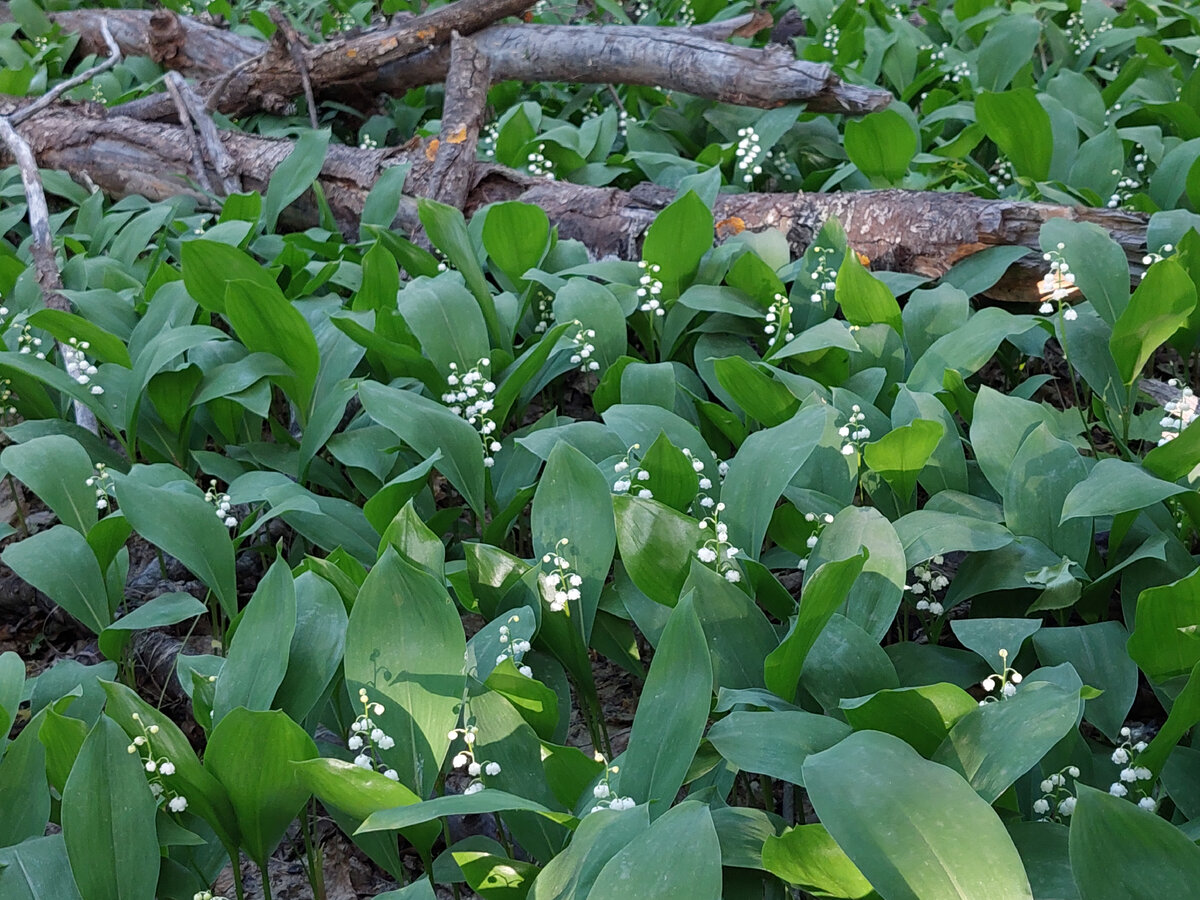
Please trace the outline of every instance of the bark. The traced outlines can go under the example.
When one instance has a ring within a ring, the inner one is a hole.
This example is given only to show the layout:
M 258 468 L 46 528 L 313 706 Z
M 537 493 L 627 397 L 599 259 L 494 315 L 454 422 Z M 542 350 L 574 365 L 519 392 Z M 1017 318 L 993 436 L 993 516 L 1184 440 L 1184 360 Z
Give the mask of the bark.
M 455 33 L 451 45 L 451 68 L 446 84 L 446 96 L 439 139 L 436 148 L 435 160 L 426 190 L 427 195 L 440 202 L 460 208 L 466 203 L 472 184 L 479 132 L 485 116 L 488 91 L 491 83 L 488 57 L 480 51 L 474 40 Z
M 651 85 L 740 105 L 767 108 L 804 101 L 810 110 L 860 115 L 886 107 L 893 99 L 889 91 L 843 83 L 827 65 L 797 60 L 791 50 L 774 45 L 759 49 L 725 44 L 727 37 L 761 29 L 767 20 L 760 15 L 753 14 L 689 29 L 651 26 L 493 26 L 477 30 L 473 38 L 490 65 L 492 81 L 599 83 Z M 230 40 L 227 32 L 159 11 L 139 14 L 145 31 L 138 33 L 128 13 L 114 33 L 127 55 L 147 55 L 168 66 L 204 79 L 198 90 L 214 107 L 229 115 L 241 115 L 259 108 L 274 112 L 286 112 L 303 87 L 300 69 L 286 48 L 269 53 L 267 42 Z M 413 87 L 446 81 L 450 65 L 450 48 L 439 32 L 436 40 L 384 53 L 377 48 L 397 33 L 423 33 L 413 18 L 402 26 L 370 31 L 356 38 L 334 40 L 303 52 L 315 95 L 363 105 L 379 94 L 399 94 Z M 175 115 L 169 98 L 155 95 L 125 105 L 124 113 L 138 118 L 165 120 Z M 100 25 L 91 11 L 55 13 L 55 21 L 86 36 Z M 359 59 L 368 54 L 378 62 L 364 67 Z
M 935 279 L 959 260 L 989 246 L 1016 245 L 1036 249 L 1040 225 L 1055 217 L 1098 223 L 1124 248 L 1136 275 L 1145 249 L 1146 215 L 1130 212 L 978 198 L 970 195 L 891 190 L 832 194 L 749 193 L 719 195 L 714 211 L 723 232 L 776 228 L 785 234 L 794 255 L 804 252 L 828 217 L 838 217 L 855 249 L 868 255 L 874 269 L 911 272 Z M 108 114 L 98 105 L 58 106 L 38 113 L 19 126 L 41 165 L 86 177 L 114 198 L 138 193 L 154 201 L 185 193 L 210 206 L 212 202 L 189 186 L 190 148 L 180 126 L 137 121 Z M 469 193 L 463 207 L 468 214 L 486 203 L 516 199 L 542 206 L 563 237 L 580 240 L 594 257 L 639 258 L 642 238 L 657 212 L 673 200 L 675 191 L 648 184 L 626 191 L 531 178 L 505 167 L 476 163 Z M 368 150 L 332 145 L 319 179 L 335 218 L 347 236 L 355 236 L 366 195 L 384 169 L 404 162 L 412 165 L 404 192 L 410 196 L 429 196 L 434 157 L 428 143 L 412 142 L 404 147 Z M 222 131 L 219 135 L 245 190 L 264 190 L 273 170 L 292 151 L 290 142 Z M 1006 279 L 989 294 L 1000 299 L 1033 300 L 1033 283 L 1041 274 L 1041 254 L 1034 253 L 1014 265 Z M 318 222 L 318 210 L 310 193 L 288 209 L 283 222 L 293 227 L 307 227 Z M 395 226 L 411 232 L 417 227 L 414 201 L 403 203 Z M 0 103 L 0 114 L 11 111 L 20 102 Z

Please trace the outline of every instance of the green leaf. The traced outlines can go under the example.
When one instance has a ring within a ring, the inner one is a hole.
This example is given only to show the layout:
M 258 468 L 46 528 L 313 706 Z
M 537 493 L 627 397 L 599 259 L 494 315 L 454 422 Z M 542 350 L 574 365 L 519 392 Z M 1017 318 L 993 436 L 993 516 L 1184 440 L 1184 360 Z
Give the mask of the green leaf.
M 387 428 L 424 457 L 428 457 L 439 451 L 444 455 L 438 469 L 462 495 L 475 513 L 482 517 L 484 509 L 484 470 L 482 445 L 478 434 L 472 426 L 440 404 L 412 392 L 399 390 L 369 381 L 361 383 L 358 393 L 369 416 Z
M 469 289 L 474 296 L 484 317 L 493 346 L 511 350 L 511 338 L 502 332 L 493 297 L 474 249 L 462 212 L 455 208 L 422 197 L 418 202 L 419 218 L 430 240 L 446 257 L 462 275 Z
M 798 413 L 780 425 L 755 432 L 749 436 L 729 463 L 729 468 L 721 488 L 721 499 L 726 508 L 724 519 L 729 523 L 730 540 L 752 559 L 758 559 L 767 530 L 778 499 L 796 472 L 800 470 L 820 441 L 825 422 L 830 414 L 826 408 L 815 406 Z
M 264 869 L 268 858 L 309 796 L 309 789 L 298 777 L 294 764 L 317 756 L 317 748 L 311 738 L 282 711 L 255 711 L 239 707 L 225 715 L 211 732 L 205 755 L 205 766 L 228 791 L 247 853 Z
M 1017 246 L 992 246 L 978 251 L 958 261 L 942 276 L 941 283 L 952 285 L 962 291 L 968 298 L 984 292 L 996 284 L 1014 262 L 1026 256 L 1032 252 L 1030 248 Z
M 979 92 L 975 100 L 976 119 L 984 126 L 988 136 L 1012 162 L 1018 174 L 1040 182 L 1048 177 L 1053 147 L 1050 116 L 1038 101 L 1037 96 L 1031 88 L 1020 88 L 1000 93 Z
M 363 256 L 362 265 L 362 283 L 351 304 L 353 310 L 363 310 L 390 311 L 395 310 L 400 287 L 399 272 L 395 258 L 381 242 L 375 242 Z
M 1036 900 L 1080 900 L 1072 874 L 1068 852 L 1068 840 L 1069 830 L 1066 826 L 1051 822 L 1030 822 L 1010 820 L 1006 824 L 1008 832 L 1022 859 Z
M 24 690 L 26 672 L 24 663 L 17 653 L 11 650 L 0 653 L 0 757 L 2 757 L 8 742 L 8 737 L 17 714 Z
M 911 423 L 893 429 L 878 440 L 866 445 L 863 449 L 863 456 L 867 466 L 882 477 L 892 488 L 906 506 L 911 500 L 918 476 L 925 467 L 945 432 L 942 422 L 915 418 Z
M 9 900 L 82 900 L 73 879 L 62 835 L 55 835 L 31 839 L 15 846 L 0 848 L 0 895 Z
M 707 738 L 721 755 L 732 765 L 744 771 L 766 775 L 803 786 L 802 764 L 808 755 L 828 749 L 848 735 L 851 729 L 844 723 L 830 717 L 799 710 L 733 712 L 710 727 Z
M 643 837 L 650 824 L 647 805 L 640 805 L 628 810 L 599 810 L 584 817 L 564 850 L 547 863 L 535 882 L 529 896 L 531 900 L 582 900 L 588 896 L 603 868 L 619 851 Z
M 280 213 L 312 186 L 323 166 L 331 134 L 329 128 L 316 131 L 303 131 L 294 143 L 292 153 L 274 168 L 265 194 L 261 219 L 264 231 L 270 233 L 274 231 Z
M 398 771 L 400 781 L 421 796 L 429 795 L 449 744 L 447 732 L 456 725 L 465 682 L 464 663 L 466 644 L 459 615 L 444 586 L 426 572 L 409 563 L 388 547 L 362 586 L 350 616 L 346 637 L 345 666 L 346 687 L 352 703 L 357 701 L 359 688 L 365 688 L 372 701 L 384 704 L 385 712 L 372 717 L 395 742 L 395 748 L 381 752 L 381 758 Z
M 559 717 L 558 698 L 553 690 L 534 678 L 527 677 L 519 672 L 511 658 L 507 658 L 493 668 L 487 676 L 485 683 L 488 688 L 503 696 L 542 739 L 551 739 L 558 725 Z
M 1114 325 L 1129 303 L 1130 273 L 1126 251 L 1114 241 L 1107 230 L 1094 223 L 1074 221 L 1064 217 L 1055 217 L 1046 221 L 1040 231 L 1039 243 L 1043 251 L 1055 251 L 1061 254 L 1075 276 L 1075 283 L 1084 297 L 1088 299 L 1100 317 L 1110 326 Z
M 786 386 L 772 378 L 753 363 L 739 356 L 713 360 L 712 366 L 718 383 L 749 416 L 769 428 L 780 425 L 792 418 L 799 407 L 799 401 Z
M 881 690 L 899 687 L 898 676 L 888 656 L 869 634 L 845 616 L 834 614 L 820 634 L 808 656 L 800 685 L 829 713 L 838 709 L 842 700 L 869 695 Z
M 1080 706 L 1078 693 L 1048 682 L 1024 683 L 1015 696 L 979 706 L 958 720 L 932 759 L 961 773 L 985 801 L 992 803 L 1023 774 L 1031 769 L 1064 737 L 1075 728 Z
M 762 862 L 767 871 L 819 898 L 843 898 L 847 900 L 870 900 L 878 897 L 871 885 L 820 823 L 789 828 L 779 835 L 768 837 L 763 845 Z
M 117 494 L 121 509 L 135 531 L 148 541 L 180 561 L 216 594 L 226 615 L 231 617 L 237 613 L 237 593 L 233 546 L 228 530 L 214 514 L 214 507 L 199 496 L 142 483 L 132 474 L 119 482 Z
M 524 273 L 529 269 L 537 267 L 545 255 L 550 244 L 550 224 L 546 213 L 537 205 L 511 201 L 493 205 L 488 208 L 482 231 L 483 245 L 490 258 L 515 286 L 522 284 Z
M 1152 682 L 1160 682 L 1172 677 L 1189 673 L 1200 660 L 1200 639 L 1196 636 L 1200 621 L 1200 568 L 1187 576 L 1169 584 L 1145 589 L 1138 597 L 1133 631 L 1128 640 L 1127 653 Z
M 664 814 L 637 840 L 626 845 L 604 866 L 587 896 L 589 900 L 625 900 L 631 896 L 642 896 L 649 892 L 657 900 L 717 900 L 722 896 L 721 849 L 708 806 L 695 801 L 685 801 Z
M 1026 900 L 1033 897 L 1020 859 L 999 818 L 956 772 L 923 759 L 899 738 L 877 732 L 856 732 L 834 747 L 808 758 L 804 766 L 805 785 L 818 817 L 855 866 L 888 900 L 961 900 L 965 897 L 1001 897 Z
M 382 831 L 402 830 L 446 816 L 474 815 L 510 811 L 523 811 L 534 812 L 555 822 L 565 823 L 573 821 L 573 817 L 568 814 L 551 810 L 535 801 L 494 789 L 486 789 L 470 794 L 454 794 L 441 796 L 418 803 L 372 813 L 355 833 L 360 834 Z
M 1018 656 L 1024 641 L 1042 627 L 1040 620 L 1012 618 L 976 618 L 972 619 L 955 619 L 951 621 L 951 629 L 954 635 L 963 646 L 973 651 L 996 670 L 1002 665 L 999 650 L 1004 649 L 1010 662 Z
M 663 283 L 663 302 L 679 297 L 686 282 L 691 280 L 702 258 L 713 246 L 714 224 L 712 212 L 694 191 L 689 191 L 658 213 L 647 231 L 642 250 L 643 260 L 660 268 L 654 275 Z
M 60 522 L 84 534 L 95 524 L 97 512 L 95 489 L 87 485 L 86 481 L 95 474 L 87 452 L 73 439 L 64 435 L 45 435 L 23 443 L 11 445 L 0 454 L 0 464 L 38 496 L 58 517 Z
M 907 381 L 907 387 L 914 392 L 942 392 L 946 370 L 950 369 L 967 378 L 981 368 L 991 359 L 1002 342 L 1011 335 L 1024 333 L 1034 326 L 1028 318 L 1022 319 L 996 307 L 988 307 L 972 315 L 965 324 L 938 338 L 915 363 Z
M 1182 265 L 1174 259 L 1165 259 L 1149 267 L 1124 310 L 1114 323 L 1109 347 L 1125 385 L 1132 385 L 1153 353 L 1186 324 L 1197 300 L 1196 286 Z
M 296 625 L 288 655 L 287 668 L 272 705 L 285 711 L 294 721 L 302 722 L 317 703 L 342 663 L 347 621 L 346 610 L 336 588 L 328 581 L 313 572 L 302 572 L 295 580 L 296 608 Z
M 832 615 L 846 602 L 847 595 L 866 563 L 868 552 L 864 550 L 845 559 L 828 561 L 813 569 L 809 575 L 802 592 L 798 614 L 787 634 L 776 649 L 767 655 L 764 664 L 764 675 L 766 686 L 779 697 L 790 702 L 794 699 L 804 664 L 809 652 Z
M 921 508 L 902 517 L 892 523 L 904 548 L 907 567 L 912 567 L 936 556 L 955 551 L 971 552 L 993 550 L 1006 546 L 1014 540 L 1013 535 L 1004 526 L 960 514 Z
M 1151 506 L 1169 497 L 1187 491 L 1185 487 L 1154 477 L 1136 464 L 1113 458 L 1105 458 L 1096 463 L 1085 479 L 1074 487 L 1064 500 L 1062 517 L 1064 521 L 1073 518 L 1110 516 Z
M 675 606 L 660 639 L 637 708 L 622 766 L 620 790 L 640 802 L 650 802 L 652 819 L 664 813 L 682 784 L 707 722 L 712 686 L 712 665 L 704 634 L 689 592 Z
M 278 283 L 266 268 L 247 253 L 235 247 L 215 241 L 199 239 L 182 242 L 180 252 L 184 284 L 189 295 L 205 310 L 224 313 L 227 285 L 233 281 L 246 280 L 264 293 L 279 293 Z
M 1003 493 L 1005 522 L 1014 534 L 1034 537 L 1052 549 L 1080 564 L 1087 560 L 1092 541 L 1092 523 L 1088 520 L 1061 520 L 1065 500 L 1073 488 L 1087 477 L 1087 468 L 1078 452 L 1072 445 L 1053 436 L 1044 424 L 1036 427 L 1019 447 L 1008 471 Z
M 854 325 L 865 326 L 877 323 L 886 323 L 903 336 L 903 325 L 900 307 L 891 291 L 865 268 L 854 252 L 847 252 L 837 274 L 835 296 L 847 320 Z
M 371 226 L 390 229 L 398 213 L 405 181 L 411 167 L 408 162 L 386 167 L 373 185 L 365 201 L 360 219 L 359 240 L 366 240 L 369 236 Z
M 129 741 L 119 725 L 103 715 L 88 735 L 65 786 L 62 801 L 62 831 L 74 879 L 84 900 L 147 900 L 154 897 L 160 865 L 159 845 L 154 821 L 156 804 L 137 754 L 127 753 Z
M 1185 897 L 1191 894 L 1200 876 L 1200 849 L 1178 829 L 1153 813 L 1138 808 L 1135 804 L 1083 785 L 1077 785 L 1078 801 L 1071 820 L 1069 846 L 1072 871 L 1082 900 L 1156 900 L 1163 897 Z
M 917 137 L 907 119 L 895 110 L 885 109 L 845 123 L 844 145 L 851 162 L 875 184 L 894 185 L 903 178 L 917 149 Z
M 1019 15 L 1014 12 L 990 24 L 979 47 L 976 63 L 978 72 L 978 88 L 988 91 L 998 91 L 1006 88 L 1021 68 L 1030 62 L 1030 48 L 1038 45 L 1041 37 L 1041 23 L 1032 15 Z
M 229 281 L 225 298 L 225 314 L 241 341 L 251 352 L 267 352 L 284 361 L 294 373 L 292 377 L 278 379 L 284 391 L 298 406 L 302 420 L 306 420 L 312 403 L 313 393 L 321 361 L 320 354 L 314 335 L 303 315 L 277 291 L 261 292 L 251 282 Z
M 849 723 L 856 731 L 871 730 L 891 734 L 902 739 L 926 758 L 931 758 L 957 722 L 978 707 L 977 702 L 961 688 L 951 684 L 941 682 L 936 684 L 879 691 L 867 697 L 842 701 L 841 707 Z
M 634 584 L 651 599 L 666 606 L 674 606 L 691 569 L 691 565 L 702 542 L 703 533 L 695 520 L 653 500 L 645 500 L 619 493 L 612 498 L 616 524 L 616 537 L 622 563 Z
M 208 613 L 208 608 L 202 602 L 190 594 L 179 592 L 170 592 L 155 597 L 118 619 L 108 626 L 108 630 L 119 631 L 135 631 L 175 624 Z
M 1115 744 L 1121 743 L 1120 732 L 1136 696 L 1138 680 L 1137 666 L 1125 650 L 1129 635 L 1118 621 L 1107 621 L 1089 625 L 1072 627 L 1044 628 L 1034 633 L 1033 642 L 1040 661 L 1048 667 L 1070 662 L 1085 684 L 1101 689 L 1102 695 L 1086 700 L 1084 716 Z
M 51 800 L 47 782 L 47 751 L 39 739 L 42 724 L 35 720 L 27 725 L 12 743 L 7 752 L 0 760 L 0 793 L 5 799 L 7 813 L 0 823 L 0 846 L 7 846 L 44 835 L 51 811 Z
M 1149 745 L 1138 758 L 1138 763 L 1156 774 L 1160 771 L 1171 752 L 1191 728 L 1200 721 L 1200 662 L 1192 670 L 1183 688 L 1173 702 L 1167 718 Z
M 296 624 L 296 601 L 294 581 L 287 563 L 280 557 L 271 566 L 260 582 L 245 609 L 216 683 L 212 716 L 215 725 L 228 713 L 239 706 L 258 711 L 268 710 L 285 675 L 288 664 L 288 652 Z
M 104 579 L 92 549 L 79 532 L 65 525 L 57 525 L 7 547 L 0 556 L 5 564 L 24 580 L 43 592 L 95 634 L 99 634 L 110 621 L 110 616 Z
M 845 616 L 861 627 L 876 641 L 880 641 L 891 626 L 903 594 L 907 569 L 903 549 L 893 527 L 877 509 L 862 507 L 847 507 L 837 514 L 832 522 L 823 529 L 808 561 L 809 569 L 814 572 L 827 561 L 847 559 L 867 548 L 868 556 L 861 573 L 841 610 Z

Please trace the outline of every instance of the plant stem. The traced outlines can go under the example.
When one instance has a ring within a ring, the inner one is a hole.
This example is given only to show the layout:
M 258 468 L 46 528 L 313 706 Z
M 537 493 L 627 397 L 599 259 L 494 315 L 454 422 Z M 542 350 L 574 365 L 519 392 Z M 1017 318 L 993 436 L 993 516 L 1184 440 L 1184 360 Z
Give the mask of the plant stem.
M 265 859 L 259 866 L 261 877 L 264 900 L 272 900 L 272 895 L 267 862 Z
M 237 900 L 245 900 L 245 891 L 240 866 L 240 852 L 236 852 L 231 858 L 231 864 Z
M 324 880 L 322 860 L 314 851 L 314 844 L 312 832 L 312 821 L 314 813 L 314 801 L 310 798 L 302 814 L 301 821 L 309 879 L 314 895 L 314 900 L 326 900 L 326 893 Z

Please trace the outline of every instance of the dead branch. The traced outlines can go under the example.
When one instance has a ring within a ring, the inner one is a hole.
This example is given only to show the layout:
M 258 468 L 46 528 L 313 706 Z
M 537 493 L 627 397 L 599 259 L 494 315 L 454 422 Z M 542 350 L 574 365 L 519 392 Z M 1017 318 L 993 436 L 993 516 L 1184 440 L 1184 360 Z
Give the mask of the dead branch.
M 165 79 L 165 86 L 176 108 L 180 125 L 184 127 L 186 137 L 192 152 L 192 172 L 200 188 L 207 193 L 213 193 L 213 189 L 207 175 L 205 163 L 198 135 L 191 130 L 191 116 L 181 91 L 188 86 L 182 77 L 177 72 L 168 72 Z
M 122 53 L 107 24 L 102 20 L 100 24 L 100 30 L 108 52 L 107 58 L 91 68 L 60 83 L 36 100 L 14 113 L 10 118 L 11 124 L 15 125 L 54 103 L 68 91 L 91 80 L 98 75 L 114 67 L 122 59 Z
M 1040 225 L 1055 217 L 1093 222 L 1105 228 L 1124 249 L 1136 273 L 1145 250 L 1147 216 L 1130 212 L 980 198 L 963 194 L 890 190 L 831 194 L 719 194 L 714 211 L 719 220 L 730 220 L 726 230 L 778 230 L 786 235 L 793 255 L 804 252 L 827 219 L 835 216 L 843 225 L 854 248 L 869 255 L 875 269 L 917 273 L 935 279 L 959 260 L 990 246 L 1013 245 L 1037 249 Z M 21 129 L 41 165 L 88 178 L 113 198 L 139 194 L 155 201 L 186 193 L 211 209 L 211 200 L 193 189 L 186 178 L 191 158 L 180 126 L 137 121 L 105 113 L 98 108 L 56 106 L 23 122 Z M 477 163 L 464 208 L 468 214 L 488 202 L 516 199 L 542 206 L 563 237 L 582 241 L 594 257 L 639 258 L 641 241 L 654 216 L 675 197 L 672 190 L 648 184 L 626 191 L 532 178 L 510 169 Z M 404 192 L 410 196 L 428 196 L 433 167 L 427 143 L 403 148 L 367 149 L 331 146 L 319 180 L 336 221 L 348 236 L 356 235 L 367 193 L 385 168 L 404 163 L 412 165 Z M 291 142 L 222 131 L 219 136 L 246 190 L 264 190 L 274 169 L 292 150 Z M 1041 275 L 1041 257 L 1036 253 L 1012 266 L 1009 276 L 989 294 L 1002 299 L 1032 301 L 1034 283 Z M 290 227 L 308 227 L 320 221 L 315 199 L 308 194 L 286 211 L 283 222 Z M 403 205 L 395 226 L 412 232 L 417 224 L 411 203 Z
M 275 39 L 283 45 L 300 77 L 311 127 L 315 130 L 319 127 L 315 100 L 305 52 L 306 47 L 292 24 L 279 8 L 272 6 L 269 11 L 269 17 L 277 28 Z
M 467 201 L 474 174 L 478 136 L 485 116 L 488 91 L 491 83 L 488 57 L 480 52 L 474 40 L 455 33 L 451 43 L 451 64 L 446 86 L 446 98 L 434 162 L 427 184 L 428 196 L 440 202 L 461 208 Z

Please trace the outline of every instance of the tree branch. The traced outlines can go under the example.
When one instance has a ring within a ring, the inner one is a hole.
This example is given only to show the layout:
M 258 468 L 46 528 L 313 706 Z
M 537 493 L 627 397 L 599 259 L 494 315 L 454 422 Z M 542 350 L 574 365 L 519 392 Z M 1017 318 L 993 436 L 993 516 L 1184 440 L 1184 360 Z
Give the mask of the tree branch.
M 440 202 L 460 208 L 465 204 L 471 188 L 475 167 L 478 137 L 484 118 L 488 91 L 491 83 L 488 57 L 481 53 L 473 39 L 454 33 L 451 44 L 451 64 L 446 86 L 446 97 L 435 160 L 427 185 L 428 196 Z

